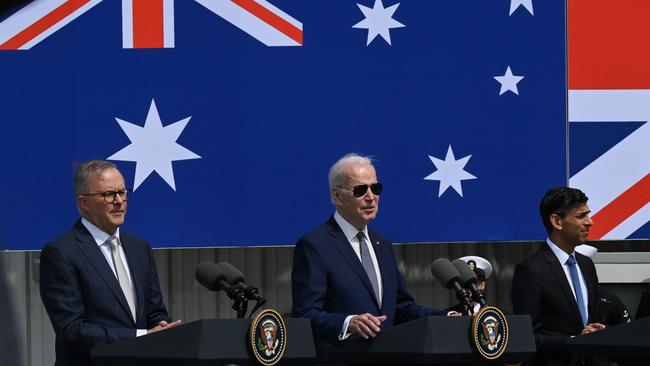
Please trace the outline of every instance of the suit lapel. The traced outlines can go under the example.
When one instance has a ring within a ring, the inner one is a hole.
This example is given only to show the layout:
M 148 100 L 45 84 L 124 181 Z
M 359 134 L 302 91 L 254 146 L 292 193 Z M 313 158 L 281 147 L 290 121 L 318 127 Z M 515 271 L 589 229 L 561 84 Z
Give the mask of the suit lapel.
M 352 248 L 352 247 L 341 229 L 332 216 L 328 221 L 328 231 L 334 245 L 341 255 L 346 263 L 349 265 L 359 278 L 373 300 L 376 307 L 379 310 L 378 302 L 374 294 L 374 290 L 359 258 Z
M 121 235 L 121 239 L 120 241 L 126 257 L 130 272 L 136 298 L 136 324 L 139 315 L 143 313 L 144 309 L 144 305 L 143 301 L 144 297 L 143 291 L 142 278 L 144 276 L 137 275 L 136 270 L 138 268 L 137 251 L 133 248 L 132 244 L 129 239 L 125 235 Z
M 74 234 L 78 241 L 80 249 L 88 259 L 88 260 L 116 297 L 125 312 L 129 315 L 128 318 L 132 320 L 129 307 L 123 292 L 116 277 L 110 267 L 104 255 L 92 236 L 81 222 L 81 220 L 78 220 L 74 228 Z
M 553 252 L 547 247 L 544 251 L 544 257 L 556 281 L 560 286 L 568 304 L 574 314 L 574 318 L 578 323 L 581 330 L 583 327 L 582 318 L 579 311 L 576 300 L 563 268 L 559 261 Z

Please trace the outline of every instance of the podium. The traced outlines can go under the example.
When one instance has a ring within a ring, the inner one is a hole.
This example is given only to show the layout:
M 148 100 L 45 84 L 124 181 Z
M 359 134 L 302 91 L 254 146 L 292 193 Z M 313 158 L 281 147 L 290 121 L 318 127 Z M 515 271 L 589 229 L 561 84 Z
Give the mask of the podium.
M 125 341 L 99 347 L 90 352 L 93 365 L 101 366 L 116 365 L 122 366 L 197 365 L 258 365 L 248 348 L 248 330 L 251 323 L 251 319 L 210 319 L 195 321 L 167 330 Z M 309 365 L 315 361 L 316 354 L 312 336 L 310 319 L 285 318 L 287 341 L 285 352 L 278 365 Z
M 369 364 L 376 365 L 397 364 L 401 365 L 444 364 L 473 365 L 494 364 L 494 361 L 483 360 L 471 347 L 470 332 L 472 317 L 426 317 L 382 330 L 374 339 L 368 340 L 360 338 L 349 340 L 329 350 L 327 357 L 327 361 L 345 364 Z M 505 363 L 526 361 L 532 358 L 536 350 L 530 317 L 526 315 L 507 316 L 509 327 L 509 342 L 504 354 L 497 360 L 501 364 Z
M 587 356 L 591 355 L 606 356 L 615 361 L 625 361 L 620 363 L 639 364 L 650 364 L 650 337 L 647 332 L 650 327 L 650 317 L 633 321 L 629 323 L 619 324 L 594 333 L 587 334 L 572 338 L 568 343 L 566 347 L 572 353 L 578 356 Z

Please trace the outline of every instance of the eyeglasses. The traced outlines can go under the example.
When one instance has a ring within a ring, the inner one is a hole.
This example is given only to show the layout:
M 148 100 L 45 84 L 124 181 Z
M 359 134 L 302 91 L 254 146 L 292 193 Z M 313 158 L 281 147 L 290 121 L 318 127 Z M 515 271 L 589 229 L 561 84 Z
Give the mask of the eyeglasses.
M 383 189 L 383 183 L 374 183 L 369 185 L 368 184 L 356 185 L 352 188 L 345 187 L 343 186 L 337 185 L 337 188 L 341 188 L 347 190 L 352 191 L 354 197 L 358 198 L 364 196 L 367 192 L 369 187 L 374 195 L 380 195 Z
M 109 191 L 98 193 L 93 193 L 81 194 L 81 196 L 101 196 L 107 204 L 108 203 L 113 203 L 118 195 L 119 195 L 122 200 L 125 201 L 127 200 L 127 194 L 131 192 L 131 190 L 127 188 L 117 191 Z

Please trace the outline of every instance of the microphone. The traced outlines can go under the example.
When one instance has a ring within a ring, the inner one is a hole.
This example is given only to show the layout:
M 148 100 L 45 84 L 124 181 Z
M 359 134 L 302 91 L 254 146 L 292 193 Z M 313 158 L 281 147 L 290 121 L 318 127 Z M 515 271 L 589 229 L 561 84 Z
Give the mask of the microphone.
M 431 265 L 430 270 L 433 277 L 444 287 L 448 289 L 454 289 L 457 299 L 462 302 L 466 309 L 467 313 L 471 313 L 471 301 L 469 297 L 468 291 L 463 288 L 459 283 L 460 275 L 448 259 L 444 258 L 437 258 Z
M 245 280 L 243 275 L 238 269 L 227 262 L 220 262 L 215 265 L 225 274 L 225 279 L 229 284 L 233 286 L 237 286 L 241 288 L 246 299 L 265 302 L 264 298 L 259 294 L 259 290 L 255 286 L 251 285 L 245 285 Z
M 488 306 L 482 294 L 476 285 L 478 279 L 475 273 L 467 264 L 463 259 L 457 259 L 451 262 L 460 275 L 460 281 L 464 288 L 468 289 L 472 294 L 472 299 L 477 302 L 483 307 Z
M 249 317 L 250 317 L 260 308 L 265 304 L 266 300 L 259 294 L 259 290 L 253 285 L 247 285 L 243 282 L 245 281 L 243 274 L 236 268 L 227 262 L 221 262 L 216 265 L 223 271 L 226 277 L 226 281 L 232 285 L 244 290 L 243 291 L 243 295 L 246 300 L 255 300 L 256 304 L 251 311 Z M 244 303 L 244 307 L 242 308 L 241 317 L 245 315 L 247 303 Z
M 195 272 L 195 277 L 198 283 L 210 291 L 215 291 L 224 290 L 229 298 L 240 301 L 244 299 L 244 295 L 241 290 L 241 289 L 229 284 L 226 279 L 226 275 L 223 270 L 212 263 L 208 262 L 203 262 L 196 267 Z

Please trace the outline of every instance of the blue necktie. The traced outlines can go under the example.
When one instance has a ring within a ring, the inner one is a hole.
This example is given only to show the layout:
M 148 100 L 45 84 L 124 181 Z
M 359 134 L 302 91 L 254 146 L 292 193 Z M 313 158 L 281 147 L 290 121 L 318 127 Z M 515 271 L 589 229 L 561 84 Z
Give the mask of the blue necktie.
M 358 232 L 357 236 L 360 245 L 361 261 L 364 268 L 372 285 L 378 303 L 380 302 L 378 281 L 377 276 L 372 260 L 366 240 L 363 232 Z
M 583 298 L 581 285 L 578 274 L 577 269 L 575 258 L 571 254 L 565 263 L 568 265 L 571 278 L 575 292 L 577 304 L 579 309 L 582 320 L 584 326 L 588 323 L 586 307 Z

